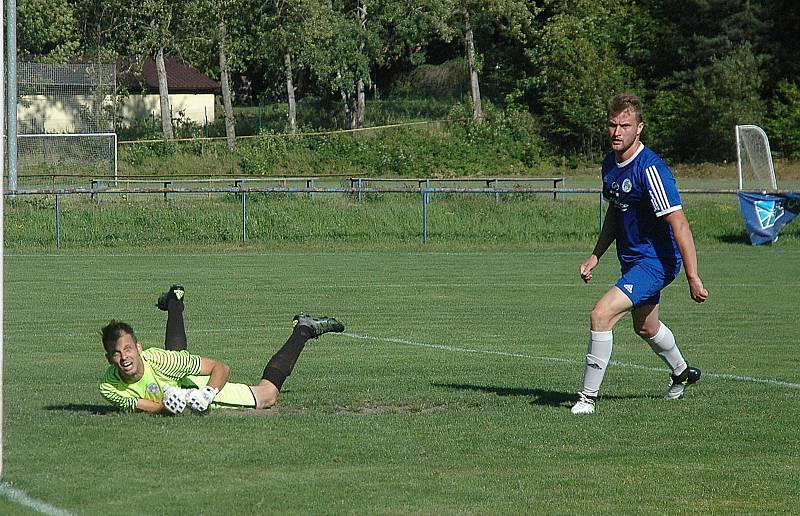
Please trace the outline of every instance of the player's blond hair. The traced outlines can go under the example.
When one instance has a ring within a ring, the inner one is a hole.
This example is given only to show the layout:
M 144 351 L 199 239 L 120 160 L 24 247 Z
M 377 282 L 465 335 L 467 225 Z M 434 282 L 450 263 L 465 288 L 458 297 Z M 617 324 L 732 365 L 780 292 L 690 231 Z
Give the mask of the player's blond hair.
M 616 95 L 609 100 L 607 108 L 609 117 L 617 115 L 627 110 L 631 110 L 635 115 L 637 123 L 643 123 L 642 106 L 641 98 L 636 95 L 627 93 L 622 93 Z

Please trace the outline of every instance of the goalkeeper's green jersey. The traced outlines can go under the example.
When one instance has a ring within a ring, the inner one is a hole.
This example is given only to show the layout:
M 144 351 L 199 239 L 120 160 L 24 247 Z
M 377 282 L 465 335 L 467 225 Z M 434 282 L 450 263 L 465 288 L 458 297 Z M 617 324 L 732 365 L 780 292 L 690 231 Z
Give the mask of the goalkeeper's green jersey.
M 199 375 L 201 366 L 201 356 L 190 354 L 186 351 L 171 351 L 152 347 L 144 350 L 141 354 L 144 366 L 144 374 L 140 380 L 132 384 L 125 383 L 120 377 L 116 367 L 110 366 L 103 378 L 99 387 L 102 396 L 112 404 L 125 412 L 134 412 L 138 398 L 161 403 L 164 389 L 170 386 L 175 387 L 182 387 L 181 381 L 190 375 Z

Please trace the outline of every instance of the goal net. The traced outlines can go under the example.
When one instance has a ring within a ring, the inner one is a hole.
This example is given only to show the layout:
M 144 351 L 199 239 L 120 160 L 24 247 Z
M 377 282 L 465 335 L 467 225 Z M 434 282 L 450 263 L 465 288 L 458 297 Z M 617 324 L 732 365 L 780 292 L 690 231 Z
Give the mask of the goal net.
M 17 143 L 17 177 L 29 184 L 38 186 L 46 175 L 54 184 L 61 176 L 86 175 L 117 176 L 117 141 L 115 133 L 116 66 L 112 64 L 89 63 L 51 64 L 22 62 L 18 66 Z
M 96 176 L 117 178 L 117 135 L 113 133 L 94 133 L 90 134 L 19 134 L 17 152 L 20 177 L 26 176 L 29 183 L 33 186 L 44 181 L 48 176 L 54 180 L 63 176 Z
M 767 135 L 760 127 L 753 125 L 736 125 L 737 154 L 737 166 L 738 170 L 739 190 L 756 191 L 777 191 L 777 184 L 770 147 Z

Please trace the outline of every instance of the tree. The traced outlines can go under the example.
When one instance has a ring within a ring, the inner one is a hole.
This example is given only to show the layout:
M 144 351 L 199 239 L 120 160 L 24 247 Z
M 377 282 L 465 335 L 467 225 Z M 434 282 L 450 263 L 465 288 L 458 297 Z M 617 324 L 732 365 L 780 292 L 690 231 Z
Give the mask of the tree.
M 317 59 L 313 61 L 312 68 L 319 79 L 340 93 L 346 114 L 350 120 L 350 127 L 354 129 L 363 126 L 365 105 L 364 84 L 370 82 L 370 69 L 375 60 L 375 32 L 368 29 L 368 25 L 374 25 L 372 17 L 368 17 L 370 10 L 366 0 L 339 0 L 332 2 L 333 8 L 329 21 L 332 32 L 327 33 L 326 52 L 316 53 Z
M 169 94 L 168 81 L 164 58 L 164 46 L 157 46 L 155 53 L 155 61 L 157 74 L 160 104 L 160 110 L 163 134 L 165 139 L 174 139 L 171 111 L 169 100 Z
M 472 26 L 470 22 L 470 9 L 464 8 L 464 36 L 466 52 L 466 57 L 469 68 L 470 86 L 473 109 L 473 118 L 476 123 L 481 123 L 483 120 L 483 112 L 481 102 L 480 89 L 475 51 L 474 36 Z
M 66 62 L 79 53 L 80 40 L 77 28 L 78 22 L 74 8 L 67 0 L 19 0 L 17 12 L 17 46 L 19 55 L 51 62 Z
M 360 128 L 364 126 L 365 110 L 365 106 L 364 77 L 357 77 L 356 100 L 353 120 L 351 124 L 351 128 Z M 360 27 L 360 33 L 364 33 L 366 28 L 368 9 L 366 0 L 359 0 L 356 10 Z M 359 43 L 359 52 L 363 53 L 365 45 L 363 39 Z
M 169 100 L 169 90 L 164 57 L 166 53 L 174 51 L 183 36 L 179 31 L 182 26 L 175 21 L 184 18 L 186 8 L 193 6 L 191 0 L 144 0 L 141 6 L 129 4 L 127 12 L 131 21 L 133 39 L 129 43 L 129 51 L 141 62 L 146 56 L 151 56 L 155 61 L 158 80 L 162 132 L 165 139 L 174 139 L 171 110 Z
M 361 64 L 356 74 L 356 99 L 351 126 L 360 127 L 364 122 L 365 96 L 365 86 L 374 85 L 374 77 L 387 72 L 396 66 L 423 64 L 426 58 L 426 46 L 432 41 L 442 39 L 451 40 L 454 32 L 444 21 L 449 15 L 447 0 L 372 0 L 368 2 L 361 0 L 352 5 L 352 12 L 358 24 L 354 29 L 352 37 L 358 44 L 357 52 L 349 60 Z
M 236 144 L 235 125 L 232 103 L 232 96 L 230 84 L 230 79 L 228 63 L 228 38 L 226 22 L 220 11 L 218 18 L 219 36 L 219 63 L 220 83 L 222 95 L 227 144 L 228 148 L 231 150 L 235 149 Z
M 792 81 L 800 75 L 800 62 L 797 58 L 800 53 L 800 10 L 798 10 L 796 0 L 760 0 L 765 5 L 758 15 L 769 19 L 769 30 L 765 32 L 769 38 L 766 45 L 771 59 L 765 62 L 765 66 L 768 72 L 767 85 L 771 91 L 775 91 L 778 96 L 782 95 L 783 86 L 779 85 L 783 81 Z
M 227 147 L 233 151 L 236 146 L 235 122 L 233 108 L 233 99 L 230 76 L 232 64 L 237 62 L 233 56 L 240 46 L 236 44 L 243 21 L 236 13 L 247 12 L 248 5 L 242 0 L 194 0 L 184 11 L 181 22 L 182 27 L 179 32 L 186 35 L 184 42 L 179 42 L 179 46 L 185 48 L 184 56 L 192 56 L 196 62 L 206 61 L 209 65 L 209 75 L 218 74 L 221 92 Z
M 279 75 L 285 86 L 288 109 L 288 122 L 291 132 L 297 131 L 296 108 L 296 87 L 294 79 L 300 71 L 324 69 L 323 75 L 330 72 L 327 55 L 332 52 L 331 43 L 335 36 L 332 5 L 324 0 L 298 0 L 290 2 L 283 0 L 270 0 L 261 11 L 255 24 L 256 28 L 253 48 L 256 59 L 266 63 L 281 63 L 277 66 L 282 70 Z
M 516 0 L 498 0 L 494 2 L 484 2 L 476 0 L 454 0 L 448 5 L 450 12 L 450 22 L 456 33 L 463 35 L 465 57 L 469 67 L 470 87 L 473 111 L 473 120 L 477 123 L 481 123 L 483 116 L 479 76 L 482 65 L 482 58 L 476 46 L 475 27 L 490 27 L 514 40 L 521 45 L 525 45 L 529 27 L 532 23 L 533 17 L 539 10 L 535 3 Z
M 539 93 L 543 111 L 543 120 L 558 143 L 566 148 L 579 150 L 588 158 L 594 162 L 594 153 L 602 149 L 605 141 L 604 131 L 607 99 L 614 94 L 626 90 L 631 90 L 635 83 L 633 69 L 624 62 L 623 58 L 632 37 L 628 24 L 628 11 L 625 6 L 608 0 L 576 0 L 560 2 L 539 33 L 539 44 L 530 48 L 528 54 L 538 73 L 533 79 L 533 86 Z
M 294 86 L 291 54 L 288 51 L 284 53 L 284 61 L 286 81 L 286 85 L 288 108 L 288 118 L 290 130 L 293 135 L 297 130 L 297 121 L 296 100 L 295 95 L 296 87 Z
M 96 62 L 114 62 L 119 55 L 129 56 L 129 50 L 138 37 L 134 32 L 135 27 L 129 22 L 130 14 L 135 8 L 128 0 L 75 0 L 73 4 L 76 18 L 81 21 L 78 25 L 80 38 L 81 55 L 92 56 Z
M 769 37 L 771 21 L 764 14 L 764 3 L 756 0 L 647 0 L 642 2 L 635 21 L 636 33 L 644 36 L 640 60 L 649 65 L 640 68 L 639 73 L 650 94 L 652 102 L 650 133 L 661 154 L 677 159 L 695 161 L 732 159 L 734 150 L 734 124 L 739 123 L 760 123 L 766 115 L 762 94 L 766 76 L 763 64 L 769 60 Z
M 650 114 L 654 143 L 663 155 L 683 161 L 720 161 L 733 158 L 735 153 L 734 126 L 738 124 L 762 124 L 766 117 L 766 111 L 758 92 L 761 86 L 760 61 L 753 54 L 748 42 L 744 42 L 728 56 L 710 59 L 708 67 L 696 70 L 684 81 L 673 88 L 657 91 Z
M 778 83 L 776 90 L 776 96 L 770 101 L 770 114 L 767 128 L 774 149 L 784 156 L 794 159 L 800 159 L 800 87 L 795 83 L 784 81 Z

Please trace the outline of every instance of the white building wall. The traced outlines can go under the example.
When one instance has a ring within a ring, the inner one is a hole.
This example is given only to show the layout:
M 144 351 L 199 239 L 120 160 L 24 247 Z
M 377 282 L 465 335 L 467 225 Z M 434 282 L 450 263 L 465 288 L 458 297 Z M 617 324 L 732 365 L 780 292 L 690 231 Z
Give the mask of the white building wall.
M 80 133 L 105 132 L 113 130 L 113 102 L 111 96 L 106 96 L 102 104 L 104 110 L 101 116 L 90 116 L 93 97 L 89 95 L 23 95 L 18 98 L 17 109 L 17 119 L 20 134 L 43 133 Z
M 171 111 L 173 120 L 182 119 L 202 125 L 206 122 L 210 123 L 214 121 L 215 117 L 214 107 L 215 103 L 215 94 L 208 94 L 170 94 L 169 98 Z M 119 101 L 117 108 L 118 117 L 123 125 L 129 125 L 131 120 L 155 117 L 161 119 L 159 94 L 132 94 Z
M 25 95 L 20 97 L 17 110 L 17 116 L 21 134 L 40 133 L 72 133 L 103 132 L 113 130 L 113 125 L 110 121 L 113 111 L 113 101 L 111 96 L 106 96 L 102 104 L 108 115 L 101 127 L 87 127 L 87 119 L 81 114 L 88 112 L 92 103 L 92 97 L 88 95 L 73 95 L 62 97 L 51 95 Z M 169 98 L 173 120 L 181 119 L 202 125 L 207 122 L 211 123 L 214 119 L 215 95 L 210 94 L 170 94 Z M 117 101 L 116 112 L 118 125 L 127 126 L 134 120 L 153 117 L 160 118 L 160 109 L 159 96 L 155 94 L 132 94 Z

